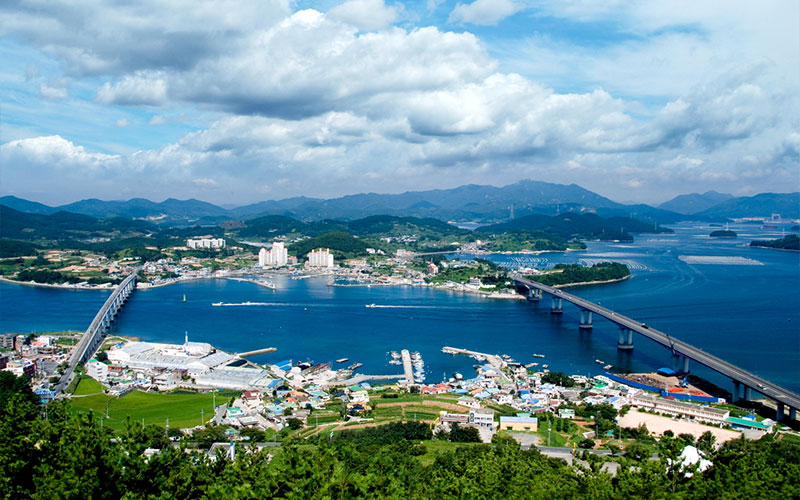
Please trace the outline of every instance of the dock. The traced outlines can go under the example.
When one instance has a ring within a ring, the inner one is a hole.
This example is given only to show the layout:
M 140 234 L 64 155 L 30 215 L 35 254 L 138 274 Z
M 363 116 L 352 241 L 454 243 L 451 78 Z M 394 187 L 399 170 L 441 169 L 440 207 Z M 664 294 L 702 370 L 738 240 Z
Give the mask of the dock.
M 243 358 L 249 357 L 261 354 L 269 353 L 278 351 L 273 347 L 268 348 L 259 349 L 236 354 L 238 357 Z
M 408 349 L 403 349 L 401 352 L 401 357 L 403 365 L 404 371 L 404 375 L 405 379 L 408 384 L 414 384 L 413 368 L 412 365 L 410 353 Z
M 378 375 L 358 374 L 348 379 L 338 382 L 330 384 L 336 386 L 344 386 L 357 385 L 364 381 L 375 380 L 394 380 L 403 379 L 405 375 Z
M 499 369 L 506 365 L 506 363 L 500 356 L 491 354 L 483 353 L 466 349 L 446 346 L 441 349 L 443 353 L 456 355 L 457 354 L 461 354 L 471 356 L 473 357 L 478 356 L 485 358 L 487 362 L 495 368 Z

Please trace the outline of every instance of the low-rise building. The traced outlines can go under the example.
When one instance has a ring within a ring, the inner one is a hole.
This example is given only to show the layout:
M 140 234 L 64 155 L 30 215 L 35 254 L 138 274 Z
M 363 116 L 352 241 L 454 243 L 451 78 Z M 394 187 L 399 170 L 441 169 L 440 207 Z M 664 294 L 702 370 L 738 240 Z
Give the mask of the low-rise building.
M 486 408 L 472 408 L 469 413 L 469 423 L 478 427 L 482 427 L 493 428 L 494 424 L 494 410 Z
M 527 416 L 517 416 L 513 417 L 507 416 L 500 416 L 500 430 L 534 432 L 538 430 L 538 418 Z
M 730 414 L 728 410 L 689 403 L 671 399 L 659 398 L 643 394 L 637 394 L 631 398 L 631 403 L 635 406 L 647 409 L 648 410 L 671 415 L 690 417 L 696 420 L 702 421 L 717 425 L 723 425 Z
M 109 370 L 107 365 L 101 362 L 94 360 L 86 363 L 86 372 L 88 376 L 100 382 L 106 382 L 108 379 Z

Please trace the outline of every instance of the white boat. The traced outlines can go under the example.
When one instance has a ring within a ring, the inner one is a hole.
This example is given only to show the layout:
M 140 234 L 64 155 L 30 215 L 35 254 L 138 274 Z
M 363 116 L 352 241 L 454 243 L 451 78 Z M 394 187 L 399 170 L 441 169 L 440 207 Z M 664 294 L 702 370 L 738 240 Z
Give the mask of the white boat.
M 544 358 L 545 356 L 546 355 L 534 353 L 533 356 L 533 357 L 540 358 Z
M 457 380 L 461 380 L 463 379 L 463 375 L 460 373 L 456 372 L 455 374 L 454 372 L 454 379 Z
M 604 365 L 603 368 L 604 370 L 608 370 L 612 368 L 612 365 L 610 364 L 606 364 L 608 365 Z
M 216 303 L 212 303 L 212 306 L 223 306 L 223 302 L 214 302 Z
M 595 362 L 599 364 L 604 364 L 604 361 L 597 359 L 595 359 Z
M 401 355 L 396 351 L 391 351 L 390 354 L 393 359 L 400 359 L 401 357 Z
M 366 304 L 365 307 L 368 308 L 375 308 L 376 306 L 376 304 L 372 303 L 370 304 Z
M 393 359 L 389 361 L 389 364 L 394 365 L 400 365 L 403 363 L 399 360 L 397 359 Z

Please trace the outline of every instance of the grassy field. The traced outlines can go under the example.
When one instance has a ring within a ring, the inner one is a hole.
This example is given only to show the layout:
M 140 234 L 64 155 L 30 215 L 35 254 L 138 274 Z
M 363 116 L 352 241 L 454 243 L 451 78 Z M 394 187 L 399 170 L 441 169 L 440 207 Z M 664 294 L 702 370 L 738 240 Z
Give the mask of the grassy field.
M 123 430 L 128 419 L 137 422 L 144 420 L 145 425 L 154 424 L 164 427 L 168 418 L 170 427 L 177 428 L 191 427 L 201 424 L 201 409 L 204 413 L 204 419 L 208 420 L 213 417 L 213 397 L 211 393 L 200 394 L 183 392 L 163 393 L 147 393 L 135 391 L 120 398 L 116 398 L 103 394 L 75 398 L 71 399 L 71 411 L 75 413 L 93 412 L 97 417 L 104 416 L 107 407 L 109 418 L 104 420 L 104 425 L 115 430 Z M 99 385 L 96 381 L 87 382 L 83 379 L 76 390 L 76 395 L 97 393 L 92 383 Z M 232 391 L 217 392 L 216 403 L 221 404 L 228 401 L 233 396 L 240 394 Z

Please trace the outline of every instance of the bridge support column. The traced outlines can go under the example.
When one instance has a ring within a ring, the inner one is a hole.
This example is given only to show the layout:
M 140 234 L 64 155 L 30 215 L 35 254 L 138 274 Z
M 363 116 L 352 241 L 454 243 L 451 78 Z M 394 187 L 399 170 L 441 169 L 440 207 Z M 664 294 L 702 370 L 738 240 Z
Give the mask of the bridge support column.
M 582 309 L 580 314 L 580 318 L 579 329 L 593 329 L 592 316 L 592 312 L 588 310 Z
M 558 297 L 552 296 L 551 308 L 550 312 L 552 313 L 550 314 L 560 314 L 563 312 L 562 305 L 562 299 Z
M 529 288 L 526 294 L 526 299 L 531 302 L 538 302 L 540 299 L 539 290 L 534 288 Z
M 744 395 L 743 399 L 746 401 L 748 401 L 752 400 L 752 391 L 750 387 L 745 386 L 744 391 Z
M 789 415 L 789 420 L 792 421 L 796 420 L 797 418 L 797 410 L 794 408 L 790 408 Z
M 689 373 L 689 358 L 684 356 L 683 359 L 683 370 L 682 368 L 683 373 L 688 375 Z
M 618 350 L 632 350 L 634 346 L 633 343 L 633 331 L 629 329 L 625 328 L 621 328 L 619 333 Z
M 783 403 L 779 402 L 777 404 L 776 421 L 783 421 L 784 419 L 784 414 L 785 408 Z
M 738 381 L 734 381 L 733 384 L 733 391 L 732 395 L 731 402 L 734 403 L 738 401 L 740 396 L 740 384 Z

